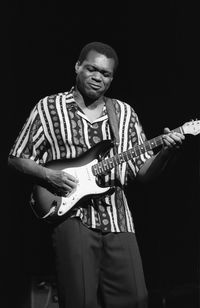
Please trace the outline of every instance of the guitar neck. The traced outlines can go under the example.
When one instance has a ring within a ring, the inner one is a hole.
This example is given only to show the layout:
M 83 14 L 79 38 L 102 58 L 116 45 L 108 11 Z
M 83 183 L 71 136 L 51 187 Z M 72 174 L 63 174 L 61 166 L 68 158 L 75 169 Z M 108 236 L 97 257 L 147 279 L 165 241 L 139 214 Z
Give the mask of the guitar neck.
M 161 135 L 146 141 L 143 144 L 134 146 L 134 147 L 124 152 L 117 154 L 110 158 L 105 159 L 92 166 L 92 171 L 95 176 L 97 175 L 101 175 L 106 173 L 115 167 L 136 157 L 144 153 L 160 146 L 163 144 L 163 135 Z M 184 134 L 184 132 L 181 126 L 171 131 L 174 132 L 178 132 Z

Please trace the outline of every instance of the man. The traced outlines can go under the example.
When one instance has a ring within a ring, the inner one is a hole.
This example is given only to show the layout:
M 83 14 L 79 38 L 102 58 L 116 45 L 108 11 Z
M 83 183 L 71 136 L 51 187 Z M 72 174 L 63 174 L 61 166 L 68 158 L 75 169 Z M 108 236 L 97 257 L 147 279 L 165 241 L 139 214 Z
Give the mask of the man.
M 134 230 L 134 226 L 131 214 L 124 191 L 129 176 L 134 179 L 146 181 L 160 174 L 172 154 L 174 148 L 179 147 L 185 137 L 180 133 L 175 133 L 165 128 L 162 150 L 154 156 L 151 150 L 130 159 L 113 169 L 101 178 L 101 185 L 114 187 L 114 191 L 109 194 L 98 196 L 92 196 L 84 202 L 75 204 L 65 217 L 55 224 L 52 236 L 55 257 L 59 302 L 60 308 L 94 308 L 98 307 L 109 308 L 122 308 L 147 307 L 147 294 L 141 261 Z M 46 162 L 65 158 L 69 159 L 79 157 L 103 140 L 114 138 L 109 122 L 108 115 L 105 103 L 108 99 L 105 95 L 111 84 L 118 65 L 118 57 L 113 48 L 106 44 L 98 42 L 92 42 L 83 47 L 75 66 L 76 78 L 75 86 L 69 91 L 46 97 L 40 100 L 31 112 L 9 155 L 9 165 L 38 183 L 50 187 L 58 194 L 66 197 L 79 189 L 79 179 L 65 170 L 59 170 L 44 166 Z M 142 144 L 146 139 L 137 115 L 131 106 L 115 98 L 112 102 L 116 114 L 120 139 L 118 144 L 115 148 L 111 147 L 107 156 L 112 157 L 115 151 L 121 153 L 133 147 L 137 144 Z

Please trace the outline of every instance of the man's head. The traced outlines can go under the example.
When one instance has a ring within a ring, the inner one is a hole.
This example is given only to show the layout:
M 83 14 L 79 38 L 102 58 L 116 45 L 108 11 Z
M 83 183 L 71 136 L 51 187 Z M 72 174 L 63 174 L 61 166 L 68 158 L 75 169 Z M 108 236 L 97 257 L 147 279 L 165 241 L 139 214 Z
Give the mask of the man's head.
M 113 79 L 113 76 L 117 68 L 118 64 L 118 57 L 114 49 L 110 46 L 106 44 L 99 42 L 93 42 L 84 46 L 82 50 L 76 63 L 75 69 L 77 76 L 76 80 L 78 89 L 82 95 L 91 99 L 97 99 L 102 96 L 108 89 Z
M 114 72 L 115 72 L 118 66 L 119 62 L 118 56 L 116 52 L 110 45 L 100 42 L 91 42 L 84 46 L 81 51 L 78 60 L 81 65 L 82 63 L 85 59 L 86 59 L 88 54 L 91 50 L 95 51 L 100 54 L 104 55 L 108 58 L 109 58 L 113 59 L 115 63 L 114 68 Z

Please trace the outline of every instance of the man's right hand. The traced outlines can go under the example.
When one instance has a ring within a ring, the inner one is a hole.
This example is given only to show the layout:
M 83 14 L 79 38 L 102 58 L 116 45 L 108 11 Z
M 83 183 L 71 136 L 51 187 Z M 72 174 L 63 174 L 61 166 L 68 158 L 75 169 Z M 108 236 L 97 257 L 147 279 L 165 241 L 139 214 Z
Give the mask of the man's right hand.
M 45 168 L 46 178 L 47 181 L 50 186 L 54 189 L 55 193 L 62 196 L 66 196 L 74 190 L 76 189 L 78 181 L 75 177 L 68 173 L 64 171 L 60 170 L 55 170 L 47 168 Z

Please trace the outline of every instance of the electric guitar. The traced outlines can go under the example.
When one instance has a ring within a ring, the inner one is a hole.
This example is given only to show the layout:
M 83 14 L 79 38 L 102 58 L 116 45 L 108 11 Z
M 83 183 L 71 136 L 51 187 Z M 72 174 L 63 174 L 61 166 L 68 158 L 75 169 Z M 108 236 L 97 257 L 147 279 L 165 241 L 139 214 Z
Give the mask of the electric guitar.
M 117 166 L 138 156 L 163 144 L 162 134 L 140 145 L 137 145 L 127 151 L 117 154 L 110 158 L 105 158 L 105 155 L 112 145 L 112 140 L 106 140 L 102 141 L 77 158 L 68 160 L 68 159 L 55 160 L 47 163 L 45 166 L 56 170 L 63 170 L 77 178 L 78 182 L 76 189 L 72 190 L 67 196 L 63 197 L 56 194 L 49 188 L 38 185 L 34 185 L 33 190 L 33 197 L 34 201 L 31 206 L 35 214 L 38 218 L 52 222 L 60 218 L 76 205 L 81 202 L 86 198 L 98 197 L 105 194 L 109 194 L 113 187 L 101 187 L 97 182 L 98 176 L 104 175 Z M 193 120 L 173 130 L 173 132 L 179 132 L 183 134 L 189 134 L 196 135 L 200 133 L 200 120 L 193 121 Z

